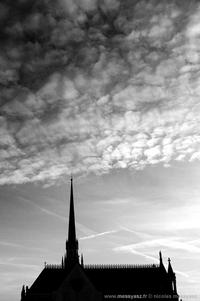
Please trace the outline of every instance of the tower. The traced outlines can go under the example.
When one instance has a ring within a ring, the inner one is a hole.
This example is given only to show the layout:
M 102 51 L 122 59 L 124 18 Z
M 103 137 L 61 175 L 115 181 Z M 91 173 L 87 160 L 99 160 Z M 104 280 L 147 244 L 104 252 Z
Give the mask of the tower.
M 73 267 L 76 263 L 79 263 L 78 246 L 78 241 L 76 238 L 75 218 L 74 207 L 73 187 L 73 180 L 71 177 L 71 182 L 70 201 L 69 219 L 68 228 L 68 239 L 66 242 L 66 253 L 64 263 L 64 267 L 69 269 Z

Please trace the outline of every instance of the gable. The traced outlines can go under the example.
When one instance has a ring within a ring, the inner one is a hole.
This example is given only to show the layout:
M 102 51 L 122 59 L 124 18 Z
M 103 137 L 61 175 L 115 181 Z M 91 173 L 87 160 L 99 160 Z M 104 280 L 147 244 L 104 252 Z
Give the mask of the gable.
M 29 289 L 29 294 L 51 293 L 53 291 L 57 290 L 60 285 L 65 277 L 66 277 L 66 271 L 63 269 L 48 268 L 44 268 L 43 270 L 35 281 Z
M 71 301 L 77 300 L 78 301 L 98 301 L 102 300 L 101 296 L 102 294 L 96 290 L 96 289 L 93 284 L 86 275 L 82 267 L 78 264 L 75 265 L 75 266 L 61 284 L 60 286 L 55 294 L 55 300 L 58 301 L 62 301 L 66 300 Z

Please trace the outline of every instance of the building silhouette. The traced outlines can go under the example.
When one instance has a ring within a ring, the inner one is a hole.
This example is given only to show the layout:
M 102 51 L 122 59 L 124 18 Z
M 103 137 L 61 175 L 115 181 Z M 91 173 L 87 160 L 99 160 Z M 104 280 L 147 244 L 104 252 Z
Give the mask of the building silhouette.
M 85 265 L 83 261 L 83 254 L 79 260 L 78 247 L 78 241 L 76 235 L 73 189 L 73 181 L 71 178 L 70 207 L 69 214 L 68 237 L 66 244 L 66 253 L 62 260 L 61 265 L 45 265 L 43 270 L 30 288 L 23 286 L 21 293 L 21 301 L 84 301 L 119 300 L 166 300 L 173 299 L 179 301 L 176 285 L 176 277 L 171 265 L 170 258 L 168 261 L 168 270 L 166 270 L 162 260 L 162 255 L 160 251 L 159 256 L 159 264 L 143 265 Z

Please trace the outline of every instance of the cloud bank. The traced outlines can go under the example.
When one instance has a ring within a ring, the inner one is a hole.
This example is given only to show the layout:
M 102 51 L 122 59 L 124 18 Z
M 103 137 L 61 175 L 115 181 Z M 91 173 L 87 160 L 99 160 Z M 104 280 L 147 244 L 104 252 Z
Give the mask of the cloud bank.
M 143 169 L 147 165 L 162 163 L 167 167 L 174 161 L 192 161 L 200 159 L 200 106 L 199 102 L 200 90 L 200 54 L 199 49 L 200 27 L 200 7 L 197 1 L 174 1 L 145 0 L 139 1 L 101 0 L 62 0 L 58 1 L 44 0 L 20 0 L 14 1 L 8 0 L 0 4 L 0 38 L 2 47 L 0 53 L 0 184 L 19 183 L 48 180 L 54 181 L 71 172 L 81 174 L 92 172 L 101 173 L 117 168 Z

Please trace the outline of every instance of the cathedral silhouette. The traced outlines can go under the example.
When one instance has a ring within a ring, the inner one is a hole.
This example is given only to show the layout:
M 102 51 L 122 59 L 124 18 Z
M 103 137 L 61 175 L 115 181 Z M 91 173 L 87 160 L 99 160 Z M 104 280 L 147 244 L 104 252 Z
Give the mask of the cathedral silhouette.
M 171 265 L 169 258 L 168 263 L 168 270 L 166 270 L 162 260 L 162 255 L 160 251 L 159 256 L 159 264 L 141 265 L 85 265 L 83 261 L 83 255 L 79 261 L 78 246 L 78 241 L 76 235 L 73 189 L 73 181 L 71 177 L 70 207 L 69 214 L 68 237 L 66 244 L 66 253 L 60 265 L 45 265 L 43 270 L 30 288 L 23 286 L 21 293 L 21 301 L 82 301 L 125 300 L 166 300 L 173 299 L 178 301 L 179 297 L 177 293 L 176 282 L 176 277 Z

